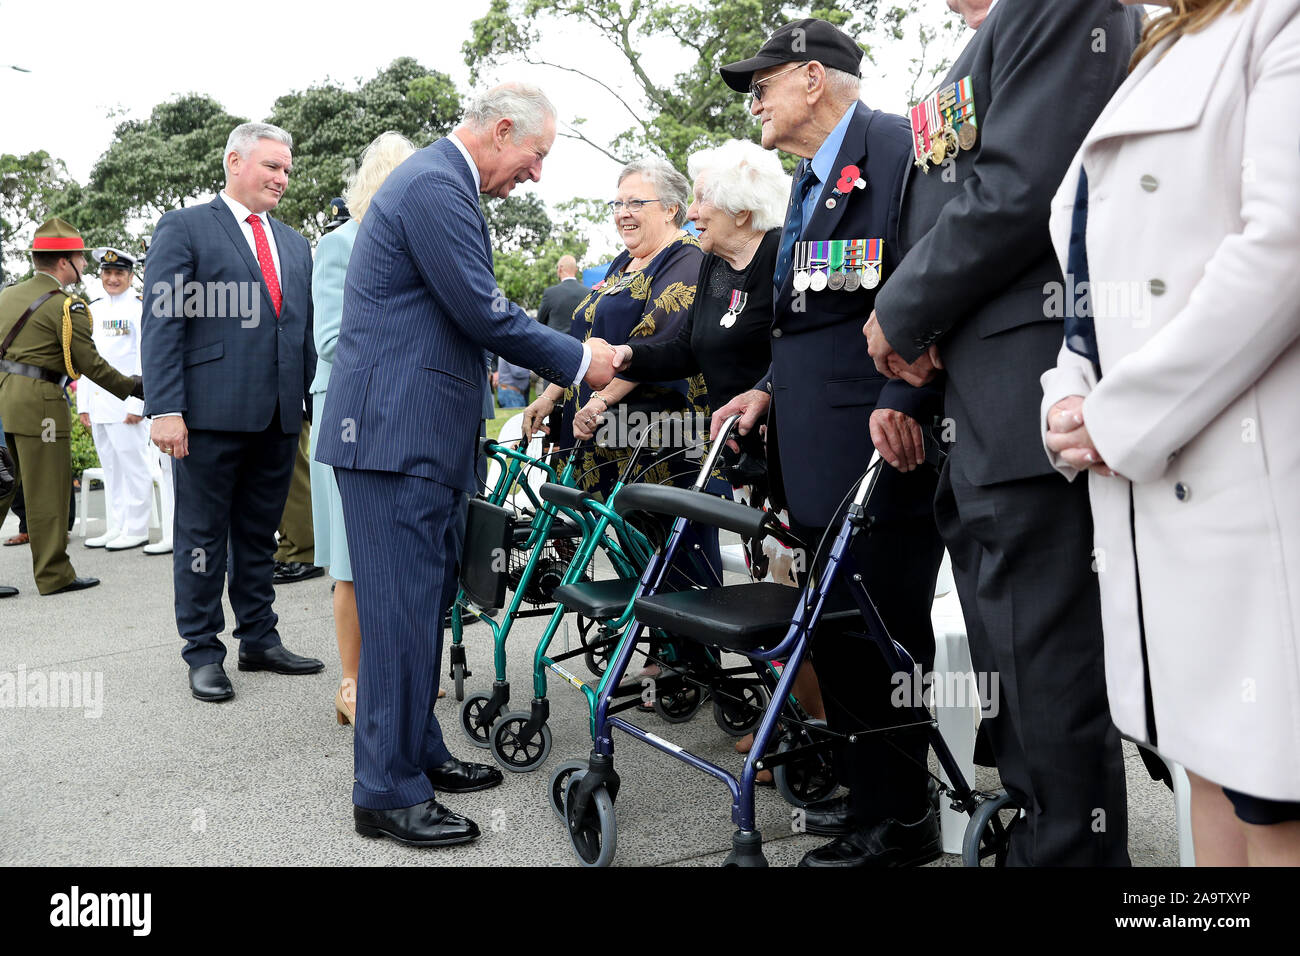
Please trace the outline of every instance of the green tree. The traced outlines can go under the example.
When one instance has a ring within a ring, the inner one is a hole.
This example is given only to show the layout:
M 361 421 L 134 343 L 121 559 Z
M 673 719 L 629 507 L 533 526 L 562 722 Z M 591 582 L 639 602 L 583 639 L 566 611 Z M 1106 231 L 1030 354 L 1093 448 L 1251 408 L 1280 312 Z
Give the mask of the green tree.
M 4 251 L 0 263 L 0 281 L 17 277 L 28 271 L 30 263 L 23 250 L 28 246 L 36 227 L 48 216 L 50 207 L 73 182 L 62 160 L 54 158 L 43 150 L 22 155 L 0 154 L 0 250 Z
M 289 188 L 276 210 L 276 216 L 313 239 L 321 234 L 328 219 L 327 204 L 331 198 L 341 195 L 363 149 L 379 134 L 391 130 L 403 134 L 419 148 L 450 131 L 461 111 L 460 98 L 453 81 L 445 74 L 427 69 L 412 58 L 403 56 L 353 90 L 328 82 L 278 97 L 268 121 L 287 130 L 294 137 L 293 170 Z
M 647 151 L 660 154 L 683 170 L 689 154 L 703 147 L 738 135 L 758 138 L 746 99 L 725 86 L 717 71 L 721 65 L 751 56 L 778 25 L 810 15 L 830 20 L 855 35 L 902 39 L 907 19 L 917 11 L 920 0 L 890 3 L 879 0 L 849 0 L 802 5 L 775 0 L 721 0 L 705 5 L 648 0 L 492 0 L 488 13 L 472 24 L 470 38 L 462 48 L 472 73 L 514 59 L 579 74 L 604 90 L 613 99 L 617 113 L 627 118 L 627 126 L 608 144 L 595 142 L 586 135 L 581 118 L 560 133 L 584 142 L 621 163 Z M 625 62 L 620 76 L 601 78 L 583 68 L 581 57 L 562 63 L 547 60 L 535 51 L 543 32 L 559 23 L 577 25 L 600 34 Z M 678 45 L 687 68 L 665 80 L 656 79 L 644 52 L 650 41 L 670 40 Z M 618 92 L 625 79 L 638 93 L 634 97 Z M 863 45 L 868 58 L 873 48 Z
M 559 223 L 553 223 L 539 200 L 534 195 L 523 199 L 508 199 L 499 203 L 492 213 L 497 219 L 494 231 L 494 269 L 498 285 L 507 298 L 530 310 L 539 307 L 543 290 L 557 281 L 556 267 L 561 256 L 569 254 L 581 261 L 586 252 L 585 225 L 589 220 L 588 204 L 581 200 L 566 202 L 558 207 Z M 511 229 L 508 225 L 503 226 L 502 211 L 515 202 L 531 209 L 528 221 Z M 538 213 L 547 220 L 545 230 L 530 236 L 531 230 L 538 225 Z

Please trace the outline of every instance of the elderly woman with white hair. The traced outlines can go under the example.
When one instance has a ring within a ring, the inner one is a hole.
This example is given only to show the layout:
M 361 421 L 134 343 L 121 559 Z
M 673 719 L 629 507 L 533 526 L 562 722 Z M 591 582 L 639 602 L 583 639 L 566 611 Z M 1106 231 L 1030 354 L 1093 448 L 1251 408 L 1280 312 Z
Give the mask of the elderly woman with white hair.
M 397 132 L 384 132 L 362 151 L 360 165 L 343 198 L 353 217 L 322 237 L 317 244 L 312 273 L 312 293 L 314 316 L 314 339 L 318 357 L 316 374 L 310 388 L 314 408 L 323 410 L 340 329 L 346 272 L 357 234 L 373 197 L 390 173 L 415 152 L 413 144 Z M 338 724 L 355 724 L 356 716 L 357 679 L 361 649 L 361 635 L 342 509 L 333 468 L 315 460 L 319 435 L 317 425 L 313 422 L 310 439 L 312 509 L 315 534 L 315 565 L 326 568 L 335 582 L 333 601 L 336 637 L 342 668 L 342 679 L 334 700 Z

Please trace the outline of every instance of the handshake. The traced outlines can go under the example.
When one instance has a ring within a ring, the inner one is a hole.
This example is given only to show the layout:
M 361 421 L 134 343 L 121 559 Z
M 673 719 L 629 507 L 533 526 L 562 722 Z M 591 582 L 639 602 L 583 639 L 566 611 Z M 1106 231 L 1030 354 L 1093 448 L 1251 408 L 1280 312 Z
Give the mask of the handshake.
M 587 385 L 594 389 L 603 388 L 611 382 L 617 372 L 626 369 L 631 362 L 632 350 L 628 345 L 611 346 L 604 338 L 591 337 L 586 342 L 592 357 L 584 378 Z

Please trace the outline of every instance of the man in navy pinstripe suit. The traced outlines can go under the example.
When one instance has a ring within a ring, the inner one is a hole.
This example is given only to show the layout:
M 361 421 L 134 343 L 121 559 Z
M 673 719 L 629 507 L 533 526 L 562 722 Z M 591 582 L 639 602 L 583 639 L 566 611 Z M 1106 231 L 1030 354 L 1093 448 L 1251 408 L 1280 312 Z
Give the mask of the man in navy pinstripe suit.
M 613 376 L 613 350 L 602 340 L 577 341 L 537 323 L 505 298 L 494 281 L 491 238 L 478 205 L 478 193 L 504 198 L 520 182 L 539 179 L 543 160 L 555 138 L 555 109 L 539 89 L 509 83 L 476 99 L 456 132 L 411 156 L 379 188 L 362 223 L 347 272 L 343 315 L 328 397 L 322 414 L 317 459 L 335 468 L 344 512 L 363 639 L 358 689 L 353 800 L 357 832 L 419 847 L 464 843 L 479 836 L 476 824 L 436 802 L 435 788 L 454 793 L 485 789 L 500 782 L 500 771 L 452 758 L 433 713 L 441 659 L 443 614 L 455 596 L 466 496 L 476 489 L 476 446 L 485 388 L 484 350 L 536 371 L 548 380 L 605 386 Z
M 152 417 L 151 438 L 163 453 L 173 456 L 176 500 L 173 535 L 175 611 L 194 698 L 207 701 L 227 700 L 235 694 L 222 666 L 226 650 L 217 636 L 224 626 L 220 596 L 226 576 L 240 644 L 238 669 L 302 675 L 323 671 L 323 662 L 291 653 L 282 645 L 277 629 L 272 578 L 275 531 L 286 501 L 307 390 L 317 362 L 312 333 L 311 250 L 303 236 L 268 215 L 285 191 L 292 163 L 290 135 L 278 127 L 253 122 L 232 130 L 225 152 L 226 186 L 210 204 L 169 211 L 157 223 L 146 264 L 141 351 L 143 374 L 148 386 L 145 414 Z

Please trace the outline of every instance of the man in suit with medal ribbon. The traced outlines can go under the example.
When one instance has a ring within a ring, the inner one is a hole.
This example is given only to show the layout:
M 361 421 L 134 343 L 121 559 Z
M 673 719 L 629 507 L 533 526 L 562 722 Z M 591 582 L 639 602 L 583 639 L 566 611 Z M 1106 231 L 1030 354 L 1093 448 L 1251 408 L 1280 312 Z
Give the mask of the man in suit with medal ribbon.
M 797 531 L 814 546 L 826 528 L 840 519 L 836 506 L 863 473 L 871 458 L 870 434 L 889 464 L 869 504 L 876 521 L 870 534 L 859 535 L 855 555 L 886 626 L 928 673 L 935 649 L 929 613 L 943 549 L 930 512 L 936 474 L 925 462 L 921 430 L 940 410 L 940 392 L 888 380 L 876 371 L 860 335 L 861 324 L 892 268 L 901 181 L 911 159 L 906 120 L 868 108 L 859 100 L 861 48 L 826 20 L 804 19 L 780 27 L 753 58 L 721 68 L 730 88 L 751 94 L 751 112 L 762 120 L 762 144 L 804 157 L 797 170 L 776 267 L 771 370 L 761 383 L 715 412 L 714 428 L 729 414 L 741 413 L 740 432 L 745 434 L 766 416 L 773 486 L 781 490 Z M 940 855 L 937 819 L 928 796 L 925 737 L 912 734 L 862 735 L 841 750 L 840 776 L 851 794 L 810 806 L 805 819 L 809 831 L 838 838 L 806 855 L 802 865 L 878 867 L 920 864 Z M 839 733 L 900 723 L 890 695 L 896 684 L 875 647 L 858 637 L 824 626 L 812 643 L 831 728 Z
M 1043 457 L 1039 418 L 1040 374 L 1054 365 L 1064 332 L 1044 300 L 1063 278 L 1047 232 L 1051 199 L 1083 137 L 1127 72 L 1141 18 L 1114 0 L 1045 3 L 1038 0 L 947 0 L 976 32 L 936 92 L 911 111 L 914 168 L 905 187 L 900 228 L 902 259 L 863 331 L 879 370 L 913 382 L 929 381 L 940 361 L 946 374 L 945 416 L 952 421 L 953 442 L 940 481 L 935 513 L 952 560 L 976 672 L 998 675 L 1000 694 L 980 728 L 991 743 L 1003 784 L 1026 813 L 1013 835 L 1009 860 L 1020 865 L 1127 865 L 1126 784 L 1119 738 L 1110 718 L 1104 680 L 1099 599 L 1092 561 L 1092 530 L 1086 485 L 1066 483 Z

